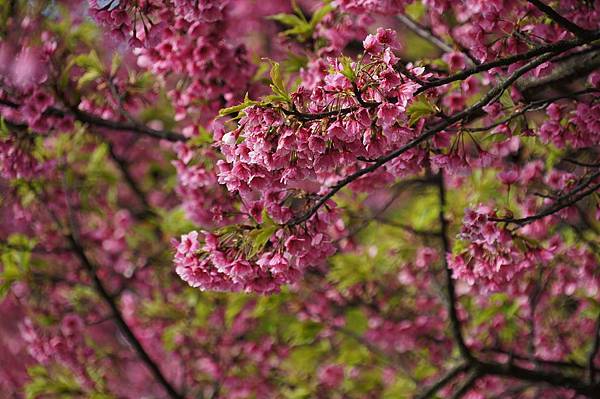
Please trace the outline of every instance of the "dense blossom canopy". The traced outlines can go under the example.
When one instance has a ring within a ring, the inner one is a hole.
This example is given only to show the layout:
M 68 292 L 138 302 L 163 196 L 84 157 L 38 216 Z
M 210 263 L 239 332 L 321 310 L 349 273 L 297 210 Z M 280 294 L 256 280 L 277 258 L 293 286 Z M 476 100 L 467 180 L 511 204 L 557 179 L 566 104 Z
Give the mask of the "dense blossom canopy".
M 0 398 L 569 398 L 600 398 L 600 0 L 64 0 L 0 0 Z

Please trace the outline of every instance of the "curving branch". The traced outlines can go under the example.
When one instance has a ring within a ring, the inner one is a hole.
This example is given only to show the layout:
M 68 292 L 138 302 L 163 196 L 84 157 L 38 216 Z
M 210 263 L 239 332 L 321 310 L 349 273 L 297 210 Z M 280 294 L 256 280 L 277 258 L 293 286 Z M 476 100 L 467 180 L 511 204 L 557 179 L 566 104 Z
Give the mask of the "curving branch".
M 590 186 L 588 185 L 600 175 L 600 171 L 593 174 L 581 184 L 571 191 L 557 198 L 554 204 L 536 214 L 522 218 L 489 218 L 489 221 L 516 224 L 519 228 L 538 220 L 542 219 L 548 216 L 552 215 L 565 208 L 571 206 L 600 189 L 600 183 L 597 183 Z
M 62 117 L 71 115 L 80 122 L 117 131 L 127 131 L 140 134 L 159 139 L 175 142 L 188 140 L 188 138 L 182 134 L 166 130 L 156 130 L 137 122 L 122 122 L 105 119 L 80 110 L 75 107 L 71 108 L 69 111 L 60 109 L 55 107 L 50 107 L 43 113 L 47 115 L 53 115 Z M 6 99 L 0 99 L 0 105 L 18 109 L 21 105 Z
M 450 399 L 459 399 L 463 397 L 473 386 L 480 378 L 485 375 L 478 370 L 469 375 L 467 379 L 461 384 L 451 397 Z
M 437 87 L 457 81 L 463 80 L 472 75 L 486 71 L 495 68 L 510 65 L 520 61 L 529 60 L 535 57 L 549 53 L 557 54 L 589 43 L 600 38 L 600 30 L 590 33 L 590 37 L 582 39 L 565 40 L 546 45 L 540 46 L 526 52 L 518 54 L 479 65 L 447 77 L 429 81 L 427 85 L 423 86 L 417 90 L 416 95 L 431 88 Z
M 484 132 L 509 122 L 527 113 L 540 110 L 557 101 L 565 99 L 572 99 L 577 97 L 595 93 L 600 93 L 600 89 L 592 88 L 588 88 L 572 93 L 563 95 L 559 95 L 549 98 L 533 101 L 528 103 L 520 110 L 498 121 L 486 126 L 473 128 L 466 128 L 465 131 L 472 132 Z
M 594 335 L 592 343 L 592 347 L 590 351 L 587 360 L 588 377 L 589 381 L 592 385 L 595 381 L 595 374 L 596 370 L 595 365 L 595 359 L 600 349 L 600 313 L 597 318 L 594 331 Z
M 526 0 L 546 15 L 556 23 L 576 36 L 582 38 L 586 38 L 590 36 L 591 32 L 587 30 L 582 28 L 576 24 L 567 19 L 561 15 L 552 8 L 539 0 Z
M 589 384 L 585 382 L 580 378 L 572 377 L 561 373 L 533 370 L 525 368 L 509 363 L 504 364 L 476 361 L 474 366 L 481 373 L 487 375 L 491 375 L 510 378 L 537 383 L 541 383 L 551 386 L 571 389 L 582 395 L 592 398 L 596 398 L 600 397 L 600 384 L 594 383 Z
M 415 399 L 428 399 L 433 397 L 437 392 L 456 378 L 460 374 L 469 370 L 470 366 L 468 363 L 464 363 L 458 366 L 457 366 L 450 370 L 444 375 L 434 383 L 421 394 L 416 396 Z
M 452 46 L 441 39 L 430 30 L 418 23 L 408 16 L 400 13 L 397 18 L 401 23 L 418 36 L 432 44 L 444 52 L 449 53 L 455 50 Z M 479 64 L 479 61 L 472 56 L 466 49 L 459 49 L 467 58 L 468 63 L 473 66 Z
M 71 251 L 80 262 L 86 271 L 92 281 L 94 289 L 101 298 L 109 307 L 113 318 L 118 328 L 135 351 L 142 362 L 148 369 L 157 381 L 172 399 L 185 399 L 184 395 L 178 392 L 166 378 L 157 364 L 150 356 L 129 326 L 125 320 L 114 298 L 109 292 L 100 279 L 96 272 L 97 267 L 88 257 L 82 245 L 79 240 L 79 236 L 76 224 L 75 216 L 67 198 L 67 210 L 69 222 L 69 226 L 68 233 L 64 233 L 64 238 L 68 241 Z M 59 228 L 63 230 L 63 224 L 55 213 L 50 208 L 46 207 L 49 214 Z M 42 204 L 46 204 L 35 189 L 34 193 Z
M 185 397 L 177 391 L 166 378 L 158 366 L 146 351 L 127 323 L 112 296 L 108 291 L 96 273 L 96 268 L 86 254 L 84 249 L 75 237 L 73 233 L 70 233 L 65 236 L 69 242 L 74 253 L 86 270 L 92 281 L 95 289 L 105 303 L 109 306 L 112 315 L 119 329 L 133 348 L 141 360 L 146 366 L 160 385 L 161 385 L 172 399 L 182 399 Z
M 439 215 L 439 222 L 441 226 L 441 236 L 443 247 L 443 252 L 442 263 L 444 267 L 446 289 L 448 297 L 448 301 L 447 306 L 452 329 L 453 337 L 457 344 L 460 352 L 463 358 L 468 361 L 474 360 L 471 353 L 464 340 L 461 329 L 461 324 L 457 310 L 457 300 L 452 273 L 448 264 L 447 257 L 452 251 L 451 245 L 449 239 L 448 222 L 445 216 L 445 210 L 447 205 L 445 184 L 442 172 L 440 172 L 438 182 L 439 204 L 440 208 Z
M 591 38 L 585 39 L 565 40 L 535 48 L 527 52 L 489 62 L 484 64 L 480 64 L 456 74 L 443 78 L 434 79 L 426 82 L 410 74 L 406 74 L 406 68 L 399 62 L 395 67 L 396 70 L 407 75 L 407 77 L 422 85 L 416 90 L 415 96 L 430 89 L 448 84 L 457 81 L 463 80 L 472 75 L 502 66 L 507 66 L 521 61 L 528 60 L 537 56 L 544 55 L 549 53 L 558 54 L 591 42 L 600 38 L 600 31 L 595 31 Z M 303 122 L 307 122 L 322 119 L 336 117 L 350 113 L 358 110 L 360 105 L 366 108 L 372 108 L 381 104 L 374 102 L 368 102 L 362 101 L 360 94 L 355 96 L 360 104 L 326 112 L 314 113 L 306 113 L 298 111 L 294 106 L 291 110 L 280 107 L 276 108 L 287 115 L 292 116 Z M 538 89 L 542 86 L 546 86 L 556 82 L 548 78 L 525 82 L 524 86 L 518 88 L 523 91 L 530 91 L 534 88 Z M 590 68 L 580 58 L 574 61 L 577 68 Z M 558 78 L 562 80 L 566 78 L 564 73 L 560 73 Z M 577 75 L 583 72 L 577 69 Z M 543 61 L 549 61 L 551 57 Z M 551 78 L 555 79 L 554 73 Z M 570 72 L 567 77 L 572 76 Z M 569 66 L 565 69 L 570 70 Z M 478 114 L 474 111 L 473 115 Z

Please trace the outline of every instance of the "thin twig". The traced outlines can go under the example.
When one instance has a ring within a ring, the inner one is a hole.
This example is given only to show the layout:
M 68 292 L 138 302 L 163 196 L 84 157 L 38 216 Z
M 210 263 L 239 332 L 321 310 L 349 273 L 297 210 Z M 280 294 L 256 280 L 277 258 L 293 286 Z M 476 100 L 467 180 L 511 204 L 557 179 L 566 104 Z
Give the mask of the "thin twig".
M 524 218 L 489 218 L 490 221 L 497 222 L 501 222 L 515 224 L 519 228 L 538 220 L 554 214 L 565 208 L 573 205 L 593 193 L 600 188 L 600 183 L 596 183 L 585 190 L 582 189 L 589 186 L 586 185 L 582 187 L 579 187 L 560 197 L 558 197 L 555 203 L 538 213 Z M 588 184 L 600 175 L 600 172 L 597 172 L 588 179 Z
M 600 38 L 600 31 L 594 31 L 588 39 L 565 40 L 538 47 L 523 53 L 518 54 L 475 66 L 471 68 L 447 77 L 436 79 L 431 81 L 425 86 L 423 86 L 416 91 L 415 95 L 432 88 L 440 86 L 457 81 L 463 80 L 472 75 L 486 71 L 494 68 L 511 65 L 517 62 L 530 59 L 545 54 L 550 53 L 557 54 L 588 43 Z
M 444 52 L 447 53 L 453 52 L 455 49 L 447 43 L 441 39 L 428 29 L 420 24 L 416 21 L 404 14 L 400 14 L 396 18 L 410 30 L 418 36 L 432 44 L 437 47 Z M 467 58 L 467 62 L 471 65 L 475 65 L 479 64 L 478 60 L 471 56 L 469 52 L 461 49 L 461 51 Z
M 181 134 L 166 130 L 156 130 L 137 122 L 122 122 L 105 119 L 80 110 L 74 106 L 69 111 L 50 106 L 44 113 L 46 115 L 51 115 L 63 117 L 71 115 L 77 120 L 84 123 L 117 131 L 126 131 L 141 134 L 155 138 L 162 139 L 174 142 L 181 141 L 188 141 L 187 137 Z M 9 100 L 4 99 L 0 99 L 0 105 L 7 106 L 13 108 L 19 108 L 20 104 L 15 103 Z

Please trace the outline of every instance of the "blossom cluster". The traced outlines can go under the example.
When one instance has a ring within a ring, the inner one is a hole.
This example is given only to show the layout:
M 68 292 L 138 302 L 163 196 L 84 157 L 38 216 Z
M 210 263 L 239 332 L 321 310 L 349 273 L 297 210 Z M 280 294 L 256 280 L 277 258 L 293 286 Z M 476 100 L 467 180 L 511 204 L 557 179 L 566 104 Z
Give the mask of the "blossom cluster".
M 449 264 L 455 278 L 464 280 L 469 284 L 481 284 L 488 290 L 500 290 L 523 272 L 551 259 L 551 254 L 544 250 L 529 246 L 526 241 L 521 241 L 507 228 L 491 220 L 498 216 L 492 208 L 480 204 L 474 209 L 466 209 L 460 234 L 460 238 L 469 242 L 468 247 L 465 252 L 454 256 L 448 255 Z
M 418 135 L 420 129 L 407 127 L 408 116 L 407 109 L 419 85 L 394 69 L 397 59 L 393 52 L 397 43 L 394 31 L 381 29 L 374 35 L 369 35 L 365 41 L 366 54 L 364 62 L 371 61 L 371 68 L 362 72 L 354 82 L 346 76 L 341 62 L 333 61 L 334 70 L 330 73 L 320 73 L 318 80 L 314 78 L 290 94 L 292 110 L 276 106 L 255 105 L 246 108 L 234 131 L 215 134 L 226 160 L 218 162 L 220 183 L 226 185 L 230 191 L 238 191 L 243 198 L 251 197 L 253 192 L 276 193 L 282 190 L 300 189 L 310 193 L 319 193 L 328 185 L 335 182 L 361 165 L 361 158 L 375 159 L 399 147 Z M 423 150 L 415 149 L 389 164 L 378 178 L 384 181 L 418 171 L 424 158 Z M 279 195 L 267 195 L 265 206 L 269 209 L 271 198 L 278 200 Z M 295 215 L 271 215 L 284 222 Z M 412 68 L 414 75 L 423 75 L 422 68 Z M 350 68 L 360 68 L 356 63 Z
M 255 229 L 254 233 L 243 226 L 222 229 L 213 233 L 193 231 L 183 236 L 176 245 L 175 264 L 178 275 L 190 285 L 204 290 L 235 291 L 270 293 L 278 291 L 281 285 L 296 283 L 307 267 L 319 265 L 325 259 L 333 254 L 334 248 L 328 236 L 320 232 L 327 230 L 329 224 L 336 220 L 327 212 L 321 212 L 306 227 L 302 232 L 291 232 L 287 229 L 270 226 Z

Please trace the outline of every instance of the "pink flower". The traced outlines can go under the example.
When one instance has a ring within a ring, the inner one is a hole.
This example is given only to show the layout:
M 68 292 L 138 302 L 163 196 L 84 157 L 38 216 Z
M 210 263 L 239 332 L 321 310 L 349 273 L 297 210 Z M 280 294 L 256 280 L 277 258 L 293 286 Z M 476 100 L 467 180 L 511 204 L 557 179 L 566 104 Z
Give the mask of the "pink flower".
M 344 379 L 344 369 L 341 365 L 329 364 L 319 368 L 318 373 L 319 382 L 328 388 L 332 389 L 336 388 L 341 385 Z
M 515 169 L 511 169 L 513 170 L 505 170 L 499 173 L 498 177 L 503 184 L 511 186 L 519 180 L 519 172 Z
M 380 105 L 377 112 L 377 116 L 382 126 L 390 126 L 394 124 L 397 120 L 403 110 L 403 108 L 391 103 L 385 103 Z
M 28 47 L 22 49 L 18 55 L 17 55 L 11 70 L 12 79 L 13 79 L 12 83 L 16 86 L 22 89 L 26 89 L 45 80 L 46 76 L 46 65 L 42 58 L 42 53 L 37 49 Z
M 399 48 L 399 44 L 396 32 L 390 29 L 378 28 L 376 35 L 377 41 L 384 46 L 395 49 Z
M 464 69 L 466 65 L 465 64 L 465 59 L 463 54 L 459 52 L 455 51 L 450 53 L 445 53 L 442 58 L 448 65 L 451 71 L 455 71 Z
M 379 41 L 378 41 L 376 36 L 370 34 L 365 38 L 363 42 L 363 46 L 366 52 L 373 54 L 377 54 L 381 52 L 383 48 L 383 47 Z

